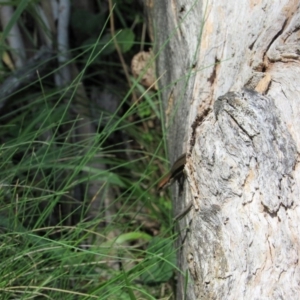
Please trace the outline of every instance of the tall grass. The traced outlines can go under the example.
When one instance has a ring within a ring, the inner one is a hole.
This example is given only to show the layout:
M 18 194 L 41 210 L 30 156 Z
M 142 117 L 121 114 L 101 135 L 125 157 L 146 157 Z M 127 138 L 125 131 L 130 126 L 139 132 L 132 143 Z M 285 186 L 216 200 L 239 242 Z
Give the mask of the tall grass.
M 0 273 L 0 299 L 157 299 L 171 297 L 173 273 L 175 269 L 175 251 L 172 244 L 174 237 L 171 218 L 171 203 L 166 194 L 159 194 L 156 190 L 156 184 L 165 166 L 160 106 L 155 92 L 146 93 L 145 99 L 133 103 L 130 97 L 132 90 L 146 91 L 133 77 L 130 91 L 123 92 L 118 108 L 111 114 L 96 106 L 90 107 L 85 96 L 89 93 L 90 82 L 100 80 L 93 75 L 98 65 L 110 63 L 101 58 L 98 41 L 93 44 L 75 49 L 73 57 L 65 65 L 82 65 L 80 69 L 69 84 L 60 87 L 54 84 L 53 74 L 59 73 L 64 66 L 53 65 L 35 79 L 10 95 L 1 110 L 0 123 Z M 2 76 L 7 79 L 13 73 L 3 68 Z M 18 22 L 19 9 L 13 22 Z M 88 81 L 85 90 L 84 94 L 82 87 Z M 21 13 L 26 13 L 24 4 Z M 5 38 L 9 31 L 4 31 Z

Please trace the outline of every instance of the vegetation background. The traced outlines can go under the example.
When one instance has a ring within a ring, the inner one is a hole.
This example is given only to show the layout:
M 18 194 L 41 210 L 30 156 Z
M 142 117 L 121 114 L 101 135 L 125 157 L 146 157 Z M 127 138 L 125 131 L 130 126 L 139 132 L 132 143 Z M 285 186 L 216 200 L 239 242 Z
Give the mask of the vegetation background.
M 147 30 L 141 7 L 136 0 L 58 0 L 22 1 L 1 1 L 0 18 L 1 23 L 0 124 L 1 137 L 0 162 L 0 240 L 0 299 L 172 299 L 174 286 L 175 255 L 171 203 L 167 194 L 156 189 L 159 179 L 167 171 L 163 116 L 160 101 L 160 91 L 155 89 L 155 81 L 146 87 L 139 83 L 154 61 L 151 55 L 140 75 L 133 76 L 129 68 L 133 57 L 142 50 L 148 55 L 154 46 L 147 36 Z

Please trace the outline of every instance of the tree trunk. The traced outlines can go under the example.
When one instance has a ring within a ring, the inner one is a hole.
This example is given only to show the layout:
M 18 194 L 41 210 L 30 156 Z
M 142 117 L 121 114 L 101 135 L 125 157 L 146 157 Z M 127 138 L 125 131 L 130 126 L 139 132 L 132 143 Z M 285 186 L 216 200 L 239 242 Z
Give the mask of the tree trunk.
M 185 169 L 186 177 L 183 192 L 177 182 L 172 188 L 175 214 L 180 213 L 193 200 L 193 208 L 178 223 L 179 232 L 178 247 L 178 264 L 182 272 L 178 276 L 177 299 L 225 299 L 299 299 L 300 289 L 299 254 L 300 250 L 299 165 L 300 125 L 299 112 L 300 108 L 299 65 L 300 44 L 299 40 L 300 10 L 298 1 L 279 0 L 269 1 L 246 0 L 242 1 L 194 1 L 178 0 L 149 2 L 147 8 L 151 31 L 155 39 L 157 59 L 157 74 L 164 104 L 171 163 L 183 153 L 187 153 Z M 188 273 L 188 281 L 183 277 Z

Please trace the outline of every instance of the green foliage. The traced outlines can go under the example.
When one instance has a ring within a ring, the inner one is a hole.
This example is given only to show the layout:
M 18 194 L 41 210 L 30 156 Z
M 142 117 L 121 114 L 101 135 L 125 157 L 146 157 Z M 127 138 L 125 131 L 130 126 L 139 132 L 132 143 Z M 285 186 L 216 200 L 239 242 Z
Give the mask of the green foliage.
M 117 41 L 120 46 L 121 51 L 124 53 L 128 52 L 132 47 L 134 43 L 135 35 L 133 31 L 131 29 L 127 28 L 120 31 L 119 32 L 116 36 Z
M 71 22 L 70 24 L 74 30 L 77 34 L 83 34 L 87 36 L 91 36 L 96 35 L 100 32 L 103 27 L 105 23 L 105 15 L 102 13 L 95 14 L 87 11 L 85 10 L 81 10 L 77 9 L 72 13 L 71 18 Z
M 96 53 L 97 53 L 101 56 L 106 56 L 111 54 L 115 51 L 116 51 L 115 45 L 111 35 L 110 34 L 106 34 L 101 37 L 99 41 L 97 37 L 92 37 L 86 40 L 83 44 L 83 48 L 89 48 L 94 47 L 95 54 Z M 122 53 L 126 53 L 127 52 L 131 49 L 134 44 L 134 39 L 135 37 L 133 32 L 129 29 L 125 29 L 121 31 L 116 35 L 116 39 Z
M 47 74 L 41 74 L 11 95 L 4 108 L 0 117 L 0 299 L 37 299 L 41 298 L 60 299 L 154 299 L 159 297 L 159 292 L 147 284 L 167 282 L 172 276 L 175 263 L 175 251 L 172 246 L 172 238 L 153 238 L 153 231 L 160 235 L 169 236 L 171 231 L 170 219 L 161 217 L 170 215 L 171 207 L 167 197 L 158 197 L 155 186 L 163 170 L 160 160 L 164 154 L 160 122 L 161 114 L 156 94 L 148 93 L 135 81 L 129 91 L 120 63 L 116 60 L 117 52 L 110 31 L 107 12 L 89 12 L 82 10 L 73 10 L 71 28 L 74 34 L 69 59 L 64 65 L 74 65 L 79 71 L 67 85 L 55 85 L 55 75 L 61 72 L 64 67 L 51 63 Z M 119 2 L 115 8 L 118 26 L 115 38 L 129 66 L 139 32 L 127 23 L 140 18 L 140 14 L 136 15 L 128 5 L 133 1 L 127 0 L 126 12 L 131 15 L 121 14 L 124 3 Z M 120 100 L 118 108 L 109 113 L 96 106 L 90 99 L 93 87 L 103 89 L 113 83 L 112 91 Z M 23 15 L 34 24 L 36 16 L 41 23 L 41 18 L 33 6 L 39 1 L 21 1 L 9 23 L 10 29 Z M 24 29 L 30 42 L 38 43 L 36 28 L 31 31 L 23 21 Z M 137 92 L 145 93 L 143 101 L 132 103 L 130 95 L 133 89 Z M 8 27 L 2 34 L 1 50 L 5 51 L 9 49 L 4 42 L 9 32 Z M 12 75 L 6 68 L 2 78 L 8 78 Z M 90 116 L 88 106 L 97 117 Z M 96 202 L 99 194 L 101 201 Z
M 158 237 L 155 237 L 149 244 L 147 250 L 147 254 L 144 262 L 142 266 L 145 270 L 141 277 L 143 282 L 149 284 L 159 283 L 168 281 L 172 277 L 175 265 L 176 265 L 176 257 L 175 252 L 173 246 L 173 242 L 171 239 L 167 239 Z

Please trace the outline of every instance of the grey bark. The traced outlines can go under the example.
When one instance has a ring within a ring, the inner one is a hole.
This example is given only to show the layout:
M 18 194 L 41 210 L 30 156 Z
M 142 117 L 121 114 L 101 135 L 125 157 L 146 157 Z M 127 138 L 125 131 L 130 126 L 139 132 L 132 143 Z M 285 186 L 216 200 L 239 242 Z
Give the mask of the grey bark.
M 298 85 L 300 69 L 299 64 L 299 47 L 300 10 L 298 1 L 219 1 L 215 0 L 195 1 L 174 0 L 170 1 L 147 1 L 147 8 L 151 29 L 156 45 L 158 78 L 165 72 L 159 83 L 164 104 L 171 163 L 182 153 L 187 152 L 187 162 L 185 168 L 186 178 L 183 193 L 177 184 L 173 188 L 174 213 L 178 214 L 192 200 L 194 204 L 192 209 L 178 224 L 179 231 L 178 248 L 178 265 L 183 272 L 178 274 L 177 299 L 258 299 L 299 299 L 300 279 L 299 254 L 300 250 L 299 167 L 300 128 L 299 113 L 300 90 Z M 189 279 L 186 287 L 184 276 L 187 269 Z

